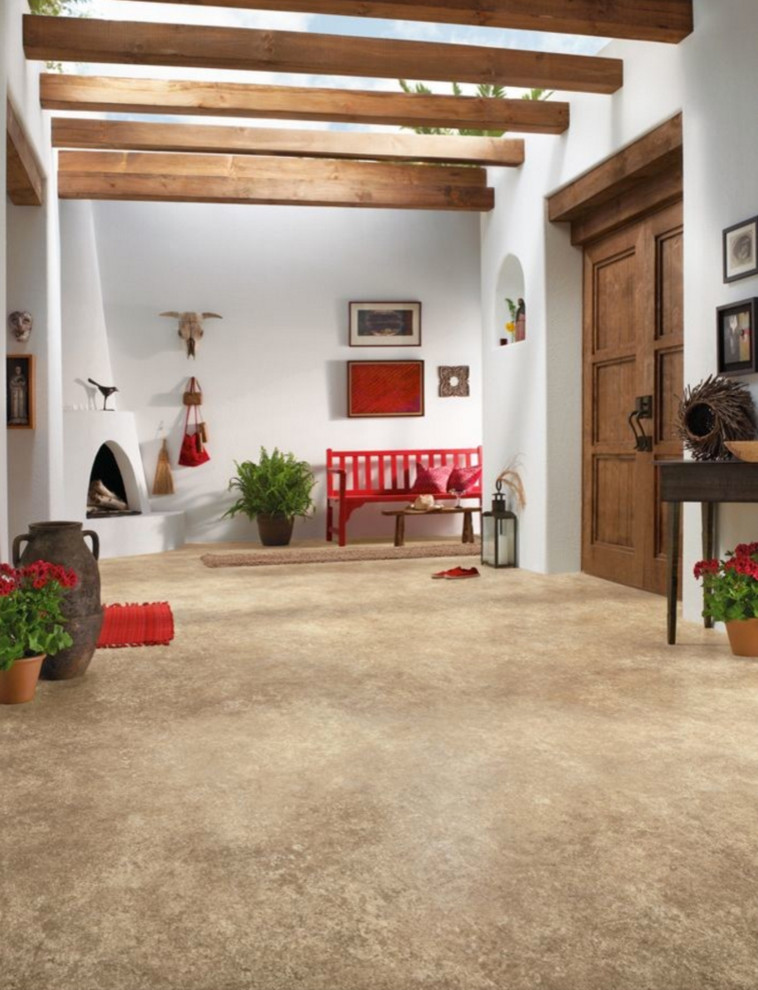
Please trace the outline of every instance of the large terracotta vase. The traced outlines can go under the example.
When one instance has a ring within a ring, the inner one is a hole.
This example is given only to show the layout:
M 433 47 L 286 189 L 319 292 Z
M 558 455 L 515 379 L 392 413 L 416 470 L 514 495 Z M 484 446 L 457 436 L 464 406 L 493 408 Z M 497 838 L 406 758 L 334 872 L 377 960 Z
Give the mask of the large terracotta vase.
M 34 699 L 37 683 L 45 656 L 43 655 L 23 658 L 15 661 L 9 670 L 0 670 L 0 704 L 9 705 L 29 702 Z
M 732 653 L 737 656 L 748 657 L 758 657 L 758 618 L 742 619 L 725 623 Z
M 95 531 L 83 531 L 81 522 L 50 522 L 30 523 L 28 534 L 17 536 L 13 543 L 13 565 L 22 566 L 40 559 L 74 569 L 78 578 L 77 586 L 65 595 L 61 609 L 67 620 L 66 628 L 73 640 L 72 646 L 46 658 L 43 664 L 41 677 L 53 680 L 67 679 L 83 675 L 89 664 L 95 650 L 103 619 L 103 613 L 100 597 L 100 578 L 97 560 L 99 553 L 99 540 Z M 90 551 L 84 538 L 89 537 L 93 543 Z M 24 541 L 28 544 L 21 555 L 19 550 Z

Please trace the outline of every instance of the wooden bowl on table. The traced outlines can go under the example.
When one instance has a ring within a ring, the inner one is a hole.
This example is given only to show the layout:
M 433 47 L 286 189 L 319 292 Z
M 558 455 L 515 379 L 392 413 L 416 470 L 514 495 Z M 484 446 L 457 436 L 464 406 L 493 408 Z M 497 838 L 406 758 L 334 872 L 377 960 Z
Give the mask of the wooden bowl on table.
M 730 452 L 739 460 L 747 462 L 758 462 L 758 440 L 753 440 L 749 441 L 746 440 L 742 441 L 725 441 L 725 445 Z

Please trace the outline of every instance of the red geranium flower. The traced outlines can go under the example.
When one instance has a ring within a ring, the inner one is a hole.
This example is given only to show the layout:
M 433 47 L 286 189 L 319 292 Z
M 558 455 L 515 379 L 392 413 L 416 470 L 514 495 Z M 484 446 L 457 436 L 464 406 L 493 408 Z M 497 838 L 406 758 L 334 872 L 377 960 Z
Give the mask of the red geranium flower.
M 758 617 L 758 542 L 738 544 L 733 551 L 728 551 L 723 560 L 714 559 L 698 561 L 694 567 L 694 576 L 703 581 L 704 599 L 703 615 L 719 621 L 730 621 Z
M 0 657 L 0 670 L 8 670 L 18 658 L 43 654 L 54 654 L 72 644 L 71 635 L 64 629 L 67 619 L 62 610 L 63 600 L 69 589 L 76 585 L 77 579 L 75 572 L 60 565 L 40 560 L 20 568 L 14 568 L 9 564 L 0 562 Z

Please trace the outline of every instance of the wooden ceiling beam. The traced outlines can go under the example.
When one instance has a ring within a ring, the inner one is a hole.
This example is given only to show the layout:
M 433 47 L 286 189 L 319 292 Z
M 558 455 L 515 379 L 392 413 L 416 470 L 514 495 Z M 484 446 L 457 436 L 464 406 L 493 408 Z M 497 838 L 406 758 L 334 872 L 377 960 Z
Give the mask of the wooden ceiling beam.
M 74 149 L 121 150 L 292 156 L 318 158 L 451 163 L 515 167 L 524 162 L 524 140 L 452 136 L 448 137 L 400 134 L 385 134 L 248 127 L 230 127 L 203 125 L 101 120 L 90 118 L 54 117 L 52 121 L 52 147 Z
M 95 172 L 102 173 L 214 177 L 308 179 L 318 181 L 374 182 L 378 183 L 429 186 L 453 185 L 481 188 L 486 186 L 487 174 L 485 169 L 475 167 L 292 158 L 269 156 L 253 157 L 239 155 L 129 152 L 61 151 L 59 155 L 59 174 Z
M 44 175 L 36 154 L 11 103 L 7 100 L 6 135 L 6 186 L 7 196 L 15 206 L 43 206 L 45 182 Z
M 84 175 L 69 174 L 59 177 L 59 198 L 64 199 L 187 202 L 230 204 L 351 207 L 481 212 L 490 212 L 494 206 L 494 193 L 492 189 L 477 190 L 464 187 L 424 187 L 408 190 L 393 186 L 340 183 L 290 182 L 275 179 L 258 182 L 251 179 L 209 178 L 185 177 L 179 180 L 171 176 L 121 176 L 89 174 Z
M 40 98 L 43 109 L 59 110 L 159 114 L 228 116 L 268 119 L 306 120 L 425 127 L 446 127 L 556 134 L 563 133 L 569 126 L 569 104 L 557 101 L 537 101 L 432 95 L 226 83 L 75 75 L 47 73 L 40 76 Z
M 424 165 L 415 166 L 356 162 L 251 158 L 235 156 L 63 151 L 59 153 L 58 189 L 60 198 L 203 202 L 414 209 L 489 211 L 494 207 L 494 191 L 482 184 L 483 170 L 462 167 L 458 169 Z
M 169 0 L 173 2 L 238 8 L 395 19 L 427 22 L 465 24 L 488 27 L 552 32 L 673 43 L 679 42 L 693 30 L 692 0 L 573 0 L 569 3 L 565 0 L 418 0 L 412 3 L 405 0 Z
M 489 47 L 291 32 L 192 25 L 24 15 L 24 48 L 27 58 L 45 61 L 136 64 L 328 75 L 484 83 L 596 93 L 615 93 L 623 83 L 623 63 L 618 59 L 537 52 Z

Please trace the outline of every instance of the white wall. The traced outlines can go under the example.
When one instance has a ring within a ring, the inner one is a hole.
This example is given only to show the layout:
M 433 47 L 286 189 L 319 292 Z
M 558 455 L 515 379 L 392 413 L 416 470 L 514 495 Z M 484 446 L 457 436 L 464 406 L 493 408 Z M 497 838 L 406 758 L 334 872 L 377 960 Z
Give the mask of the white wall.
M 579 570 L 581 562 L 581 502 L 582 252 L 571 246 L 567 227 L 548 223 L 544 197 L 677 112 L 681 106 L 680 63 L 682 47 L 615 42 L 602 53 L 624 59 L 626 79 L 622 91 L 614 97 L 571 96 L 571 129 L 561 138 L 541 136 L 526 138 L 526 162 L 519 171 L 493 171 L 497 207 L 482 223 L 482 298 L 484 351 L 492 356 L 485 369 L 485 457 L 489 482 L 497 466 L 520 454 L 528 501 L 520 521 L 520 560 L 523 567 L 541 571 Z M 498 279 L 504 257 L 518 256 L 524 270 L 528 339 L 502 348 L 495 346 L 504 315 Z
M 526 165 L 519 171 L 493 172 L 498 208 L 482 220 L 481 315 L 477 301 L 479 248 L 475 218 L 455 215 L 233 207 L 107 204 L 96 207 L 99 260 L 102 270 L 113 379 L 121 388 L 119 407 L 136 411 L 149 482 L 152 478 L 161 423 L 170 434 L 174 458 L 181 432 L 180 394 L 193 367 L 182 355 L 171 323 L 156 316 L 162 309 L 218 309 L 226 319 L 211 323 L 195 367 L 206 390 L 212 461 L 205 468 L 177 470 L 177 496 L 159 501 L 168 508 L 188 508 L 192 538 L 247 537 L 247 525 L 218 522 L 233 458 L 255 457 L 260 444 L 291 449 L 320 466 L 325 446 L 476 442 L 480 432 L 480 401 L 484 387 L 485 489 L 509 457 L 520 453 L 530 502 L 522 518 L 522 564 L 541 571 L 579 567 L 580 499 L 581 292 L 580 253 L 569 245 L 567 230 L 546 223 L 544 196 L 680 110 L 684 111 L 685 195 L 685 381 L 693 383 L 715 370 L 714 306 L 758 294 L 758 279 L 723 285 L 721 273 L 721 231 L 728 225 L 758 213 L 754 168 L 758 139 L 752 102 L 758 68 L 752 53 L 758 18 L 755 0 L 734 0 L 716 5 L 695 0 L 696 33 L 678 46 L 614 43 L 606 52 L 624 57 L 626 84 L 616 97 L 571 96 L 572 124 L 564 138 L 528 137 Z M 44 497 L 54 512 L 61 445 L 57 441 L 62 380 L 68 405 L 78 404 L 70 366 L 56 380 L 56 361 L 60 362 L 56 290 L 55 209 L 23 230 L 25 257 L 38 258 L 43 237 L 47 245 L 40 302 L 21 278 L 19 296 L 4 295 L 3 276 L 20 265 L 1 256 L 7 239 L 4 203 L 0 202 L 0 297 L 4 314 L 18 306 L 37 309 L 36 344 L 46 334 L 48 489 Z M 351 421 L 344 418 L 344 361 L 350 358 L 418 356 L 426 360 L 427 417 L 423 420 Z M 424 346 L 418 351 L 355 351 L 345 345 L 346 304 L 349 298 L 420 298 L 424 305 Z M 0 45 L 0 91 L 7 86 L 45 163 L 46 132 L 36 105 L 35 66 L 25 65 L 20 44 L 21 0 L 0 0 L 5 45 Z M 497 280 L 506 255 L 515 254 L 523 265 L 529 329 L 523 344 L 497 347 L 502 310 Z M 470 363 L 472 399 L 436 399 L 436 365 Z M 690 618 L 698 615 L 698 594 L 688 570 L 699 554 L 699 518 L 692 510 L 685 513 L 685 608 Z M 758 508 L 722 508 L 722 546 L 755 536 Z M 5 556 L 7 463 L 0 436 L 0 552 Z M 25 475 L 11 471 L 11 502 L 22 505 L 31 490 Z M 354 517 L 354 533 L 376 532 L 385 523 L 364 509 Z M 79 233 L 66 246 L 65 264 L 76 262 L 74 241 L 85 242 L 88 221 L 80 216 Z M 323 516 L 299 529 L 300 535 L 320 535 Z M 82 365 L 98 357 L 79 346 Z
M 694 384 L 716 370 L 715 307 L 758 296 L 758 277 L 747 278 L 728 285 L 722 281 L 722 231 L 726 227 L 758 214 L 758 187 L 754 164 L 758 157 L 758 138 L 755 93 L 758 82 L 758 67 L 754 55 L 754 44 L 758 31 L 758 5 L 752 0 L 733 0 L 715 6 L 704 0 L 695 0 L 696 32 L 682 53 L 686 85 L 684 108 L 685 168 L 685 310 L 686 318 L 685 381 Z M 758 506 L 725 505 L 718 512 L 721 550 L 758 538 Z M 686 614 L 695 619 L 700 611 L 700 592 L 691 575 L 693 562 L 701 558 L 699 510 L 694 505 L 685 512 L 684 595 Z M 750 385 L 754 399 L 758 401 L 758 379 L 753 375 L 740 379 Z
M 3 429 L 0 433 L 0 561 L 9 561 L 9 542 L 8 519 L 9 504 L 7 450 L 7 431 Z M 6 163 L 5 144 L 6 124 L 7 72 L 7 42 L 0 45 L 0 136 L 0 192 L 6 189 Z M 0 195 L 0 315 L 8 314 L 6 286 L 6 195 Z M 0 396 L 5 396 L 5 356 L 7 352 L 6 335 L 2 333 L 0 349 Z M 7 38 L 9 34 L 9 10 L 6 0 L 0 0 L 0 38 Z
M 100 271 L 92 203 L 87 201 L 67 201 L 60 202 L 60 239 L 65 248 L 61 257 L 62 328 L 64 342 L 62 370 L 62 397 L 65 410 L 77 410 L 102 408 L 102 400 L 97 389 L 86 380 L 90 378 L 103 384 L 110 384 L 113 378 L 104 312 Z M 118 395 L 109 400 L 109 408 L 118 408 Z
M 318 478 L 316 518 L 297 524 L 296 537 L 322 537 L 325 528 L 323 468 L 326 446 L 345 449 L 473 445 L 481 442 L 481 378 L 479 284 L 479 224 L 476 214 L 170 204 L 102 203 L 94 208 L 113 381 L 119 387 L 118 408 L 136 412 L 148 484 L 152 483 L 161 431 L 168 433 L 177 494 L 154 500 L 161 508 L 186 510 L 188 540 L 257 539 L 256 529 L 243 518 L 220 521 L 231 497 L 226 490 L 236 460 L 257 459 L 260 445 L 290 451 L 314 465 Z M 352 419 L 346 418 L 346 360 L 424 359 L 426 415 L 420 418 Z M 346 344 L 349 300 L 422 301 L 422 346 L 418 348 L 351 348 Z M 189 375 L 197 375 L 204 390 L 203 414 L 209 426 L 211 462 L 197 468 L 175 467 L 185 418 L 181 398 Z M 174 321 L 157 315 L 166 310 L 214 311 L 224 319 L 208 320 L 196 361 L 187 358 Z M 438 398 L 437 366 L 459 364 L 471 367 L 470 398 Z M 368 505 L 351 517 L 349 535 L 388 535 L 392 523 Z M 80 261 L 69 240 L 63 242 L 66 270 Z M 440 532 L 448 532 L 451 520 L 435 520 Z
M 679 111 L 682 104 L 682 58 L 686 42 L 679 46 L 615 42 L 602 53 L 624 59 L 625 86 L 614 98 L 570 95 L 571 129 L 561 138 L 538 136 L 527 138 L 526 163 L 518 172 L 495 172 L 497 210 L 483 220 L 482 284 L 485 367 L 485 461 L 491 474 L 497 465 L 520 453 L 529 503 L 521 516 L 521 566 L 541 571 L 579 570 L 581 538 L 582 252 L 570 245 L 568 226 L 548 223 L 544 197 Z M 504 316 L 497 276 L 507 255 L 517 255 L 524 269 L 527 328 L 527 341 L 500 348 L 494 345 Z
M 581 252 L 569 246 L 568 231 L 545 220 L 544 197 L 674 114 L 683 110 L 684 132 L 685 284 L 685 382 L 694 384 L 716 370 L 715 306 L 758 295 L 758 279 L 752 278 L 727 286 L 722 281 L 721 241 L 723 228 L 758 213 L 758 194 L 753 165 L 758 155 L 758 130 L 755 126 L 754 95 L 758 74 L 753 48 L 758 26 L 758 7 L 753 0 L 733 0 L 717 5 L 695 0 L 695 33 L 678 46 L 614 42 L 602 53 L 624 58 L 625 84 L 614 98 L 571 97 L 571 129 L 562 139 L 528 138 L 526 163 L 519 174 L 507 173 L 497 177 L 497 210 L 483 221 L 482 287 L 485 366 L 485 453 L 489 471 L 513 453 L 523 451 L 530 504 L 522 517 L 522 564 L 540 570 L 571 570 L 580 567 L 581 497 Z M 493 348 L 499 317 L 496 276 L 507 254 L 518 254 L 524 267 L 528 320 L 528 341 L 513 347 Z M 685 511 L 684 581 L 685 616 L 699 618 L 700 592 L 690 570 L 701 554 L 699 508 L 692 506 Z M 758 506 L 724 506 L 720 511 L 721 549 L 756 538 Z M 758 398 L 756 375 L 745 378 Z
M 56 517 L 62 505 L 61 355 L 56 182 L 51 164 L 53 156 L 50 149 L 49 124 L 39 108 L 37 63 L 27 63 L 22 50 L 22 16 L 28 7 L 19 0 L 6 0 L 4 41 L 7 93 L 34 149 L 45 177 L 44 205 L 40 207 L 21 207 L 5 203 L 5 222 L 1 229 L 6 251 L 3 271 L 7 280 L 3 321 L 9 312 L 17 309 L 28 310 L 34 318 L 34 329 L 29 340 L 21 346 L 5 329 L 4 352 L 32 353 L 36 359 L 36 429 L 9 431 L 7 445 L 8 499 L 8 528 L 11 536 L 26 531 L 29 522 Z M 6 101 L 3 97 L 3 121 Z

